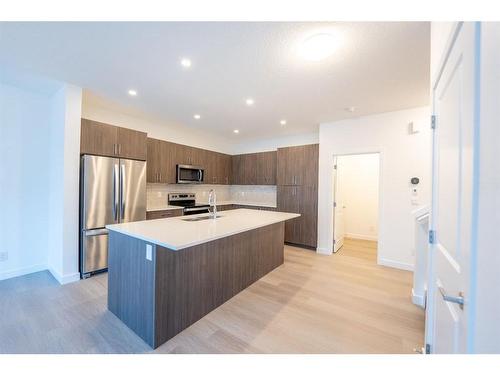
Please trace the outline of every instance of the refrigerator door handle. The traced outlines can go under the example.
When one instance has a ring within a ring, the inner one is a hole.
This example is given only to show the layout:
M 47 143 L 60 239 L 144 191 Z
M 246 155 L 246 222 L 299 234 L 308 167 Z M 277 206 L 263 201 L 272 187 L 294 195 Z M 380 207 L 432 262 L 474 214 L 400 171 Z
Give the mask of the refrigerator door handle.
M 114 220 L 117 221 L 118 217 L 118 212 L 119 196 L 118 192 L 119 178 L 119 172 L 118 165 L 116 164 L 114 165 L 113 176 L 113 212 Z
M 120 211 L 122 221 L 124 219 L 125 203 L 126 205 L 125 199 L 124 188 L 125 172 L 125 165 L 121 163 L 120 185 L 121 200 L 121 204 Z
M 85 230 L 84 232 L 85 236 L 92 236 L 105 235 L 109 234 L 109 233 L 108 229 L 102 228 L 103 229 L 99 229 Z

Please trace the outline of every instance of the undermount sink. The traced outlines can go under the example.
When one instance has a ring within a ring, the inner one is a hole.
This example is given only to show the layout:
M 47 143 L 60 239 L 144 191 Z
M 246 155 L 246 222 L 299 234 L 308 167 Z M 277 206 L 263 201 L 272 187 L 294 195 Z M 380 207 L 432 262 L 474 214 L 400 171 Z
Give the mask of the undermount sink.
M 200 217 L 184 218 L 180 220 L 186 221 L 193 222 L 205 220 L 214 219 L 214 218 L 215 217 L 209 216 L 202 216 L 204 217 Z M 219 218 L 223 216 L 217 215 L 215 218 L 218 218 Z

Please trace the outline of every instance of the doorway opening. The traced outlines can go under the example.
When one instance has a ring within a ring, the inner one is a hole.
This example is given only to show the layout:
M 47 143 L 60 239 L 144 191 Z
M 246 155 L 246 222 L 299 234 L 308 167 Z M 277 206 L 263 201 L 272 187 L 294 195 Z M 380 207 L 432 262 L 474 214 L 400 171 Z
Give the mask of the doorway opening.
M 333 200 L 334 204 L 333 213 L 333 249 L 334 253 L 340 252 L 369 259 L 377 260 L 379 213 L 380 169 L 380 153 L 362 153 L 358 154 L 335 155 L 333 167 Z

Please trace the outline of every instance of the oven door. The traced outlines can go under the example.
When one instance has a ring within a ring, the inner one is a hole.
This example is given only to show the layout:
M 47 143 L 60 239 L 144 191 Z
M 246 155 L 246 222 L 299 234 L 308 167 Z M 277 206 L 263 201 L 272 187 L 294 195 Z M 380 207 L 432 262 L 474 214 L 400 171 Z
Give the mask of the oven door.
M 202 183 L 204 179 L 204 171 L 202 168 L 190 165 L 177 165 L 177 183 Z

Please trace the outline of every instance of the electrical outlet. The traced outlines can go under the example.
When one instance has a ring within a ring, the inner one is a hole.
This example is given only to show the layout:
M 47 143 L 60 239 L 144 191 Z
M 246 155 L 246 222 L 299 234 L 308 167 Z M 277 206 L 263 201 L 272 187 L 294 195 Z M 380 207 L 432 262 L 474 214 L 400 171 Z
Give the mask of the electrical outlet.
M 0 262 L 4 262 L 8 260 L 8 252 L 0 252 Z
M 148 244 L 146 244 L 146 259 L 150 261 L 152 261 L 152 245 Z

